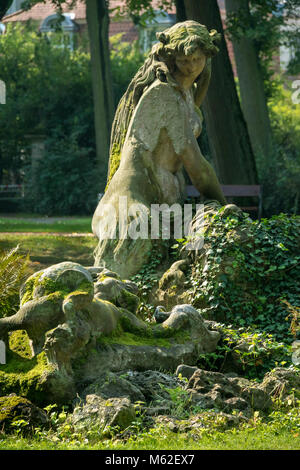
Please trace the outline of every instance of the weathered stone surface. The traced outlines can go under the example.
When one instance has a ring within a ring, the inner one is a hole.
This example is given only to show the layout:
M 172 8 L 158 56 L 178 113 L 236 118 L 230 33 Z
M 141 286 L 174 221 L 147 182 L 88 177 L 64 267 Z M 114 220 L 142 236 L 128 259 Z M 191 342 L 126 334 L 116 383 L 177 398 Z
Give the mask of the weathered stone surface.
M 168 374 L 155 370 L 147 370 L 143 372 L 139 371 L 131 370 L 126 373 L 126 380 L 135 385 L 142 393 L 147 404 L 159 400 L 165 400 L 165 401 L 169 399 L 169 395 L 165 389 L 171 388 L 170 389 L 178 387 L 182 383 L 175 376 Z M 165 402 L 164 406 L 167 404 Z
M 97 429 L 101 432 L 105 432 L 107 428 L 116 426 L 121 430 L 122 430 L 129 426 L 136 417 L 135 409 L 131 403 L 127 398 L 116 398 L 104 399 L 97 395 L 93 394 L 88 396 L 87 394 L 85 403 L 81 406 L 76 407 L 72 416 L 72 423 L 77 430 L 82 431 L 86 430 Z
M 25 304 L 28 298 L 29 300 L 43 297 L 56 292 L 65 292 L 69 293 L 78 290 L 82 290 L 89 292 L 93 290 L 93 279 L 91 273 L 78 263 L 68 262 L 62 262 L 34 274 L 28 278 L 20 290 L 20 295 L 21 305 Z
M 176 376 L 181 376 L 187 379 L 190 379 L 196 370 L 198 370 L 199 369 L 195 366 L 190 366 L 183 364 L 182 364 L 177 367 L 176 372 L 175 371 Z
M 189 266 L 189 259 L 183 259 L 173 263 L 169 269 L 165 272 L 159 281 L 158 287 L 153 294 L 149 300 L 155 305 L 161 304 L 163 306 L 168 309 L 172 308 L 176 305 L 186 303 L 188 296 L 188 294 L 185 283 L 186 279 L 186 272 Z
M 137 297 L 138 288 L 134 282 L 128 281 L 122 281 L 113 277 L 107 275 L 103 275 L 95 284 L 95 297 L 104 300 L 106 300 L 113 303 L 115 305 L 127 309 L 132 312 L 135 313 L 137 309 L 140 302 L 138 295 Z
M 262 383 L 260 387 L 266 393 L 270 396 L 284 400 L 290 397 L 300 398 L 300 375 L 299 370 L 287 369 L 278 367 L 273 370 L 269 372 L 265 375 Z
M 39 408 L 27 399 L 13 394 L 0 397 L 0 429 L 5 431 L 16 430 L 14 423 L 20 420 L 23 420 L 23 425 L 22 427 L 23 431 L 32 431 L 36 427 L 45 427 L 49 426 L 49 420 L 45 411 Z
M 92 224 L 93 233 L 100 239 L 95 254 L 95 264 L 99 265 L 104 262 L 112 269 L 118 271 L 124 278 L 136 274 L 151 258 L 151 252 L 157 248 L 159 236 L 153 237 L 123 236 L 132 229 L 137 232 L 150 230 L 153 204 L 166 204 L 171 205 L 184 202 L 185 188 L 184 167 L 201 194 L 205 197 L 214 198 L 222 204 L 226 203 L 214 169 L 203 156 L 196 140 L 202 129 L 202 114 L 199 107 L 206 93 L 211 74 L 210 55 L 218 51 L 213 43 L 215 39 L 214 32 L 210 35 L 206 27 L 196 22 L 189 21 L 183 25 L 178 23 L 168 30 L 168 46 L 163 40 L 155 45 L 143 69 L 138 71 L 118 107 L 112 130 L 108 185 L 94 213 Z M 184 48 L 187 43 L 194 48 L 197 56 L 197 71 L 195 75 L 186 70 L 179 73 L 177 67 L 168 70 L 170 63 L 175 63 L 180 47 Z M 205 42 L 210 43 L 208 57 L 199 45 L 196 38 L 201 38 L 201 45 Z M 124 199 L 127 206 L 124 210 Z
M 187 390 L 190 391 L 193 402 L 203 408 L 216 408 L 228 412 L 235 410 L 239 410 L 245 413 L 255 410 L 266 411 L 271 407 L 272 403 L 270 397 L 263 389 L 244 378 L 234 377 L 227 377 L 226 375 L 216 372 L 206 371 L 198 368 L 191 377 L 187 386 Z
M 187 304 L 178 305 L 171 310 L 163 324 L 150 324 L 141 320 L 134 313 L 138 305 L 137 286 L 131 281 L 121 281 L 116 273 L 103 269 L 94 284 L 91 272 L 76 263 L 61 263 L 44 270 L 27 280 L 21 294 L 21 308 L 14 316 L 0 319 L 0 336 L 14 330 L 26 330 L 32 347 L 33 356 L 43 351 L 47 362 L 41 383 L 50 400 L 61 404 L 72 399 L 76 394 L 77 387 L 84 383 L 90 383 L 99 379 L 104 373 L 131 370 L 154 370 L 159 368 L 173 372 L 180 363 L 194 364 L 200 353 L 210 352 L 215 349 L 220 337 L 219 333 L 208 329 L 199 311 Z
M 138 401 L 145 402 L 145 397 L 138 386 L 133 382 L 127 379 L 127 374 L 120 375 L 114 373 L 108 372 L 101 376 L 84 390 L 81 394 L 81 397 L 84 397 L 88 395 L 95 394 L 103 398 L 127 398 L 133 403 Z

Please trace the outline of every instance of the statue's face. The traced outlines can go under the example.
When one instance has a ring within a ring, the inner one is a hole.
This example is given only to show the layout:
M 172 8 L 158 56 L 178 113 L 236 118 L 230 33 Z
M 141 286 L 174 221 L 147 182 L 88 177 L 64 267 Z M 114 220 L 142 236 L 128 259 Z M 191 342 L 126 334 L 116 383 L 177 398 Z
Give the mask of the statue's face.
M 194 53 L 190 55 L 181 54 L 177 54 L 175 61 L 177 68 L 179 72 L 182 76 L 192 78 L 195 80 L 200 74 L 203 70 L 205 66 L 206 62 L 206 57 L 204 53 L 203 53 L 201 49 L 197 49 Z

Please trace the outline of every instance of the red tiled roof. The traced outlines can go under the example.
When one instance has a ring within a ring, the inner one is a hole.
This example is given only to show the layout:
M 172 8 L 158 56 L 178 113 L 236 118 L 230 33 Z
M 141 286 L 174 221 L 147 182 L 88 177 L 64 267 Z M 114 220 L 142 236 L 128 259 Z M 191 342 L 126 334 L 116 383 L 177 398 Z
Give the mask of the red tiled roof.
M 136 26 L 130 21 L 115 22 L 113 21 L 109 23 L 109 36 L 112 36 L 120 33 L 124 33 L 122 37 L 122 40 L 126 42 L 131 42 L 138 39 L 138 30 Z
M 29 19 L 42 21 L 44 19 L 48 16 L 55 13 L 55 7 L 50 0 L 47 0 L 46 3 L 41 3 L 34 6 L 28 11 L 20 10 L 4 17 L 2 20 L 3 23 L 8 22 L 22 21 L 26 21 Z M 63 10 L 66 12 L 71 11 L 75 13 L 75 19 L 86 19 L 86 9 L 84 0 L 79 0 L 73 8 L 69 8 L 68 2 L 65 2 Z M 110 9 L 124 6 L 124 0 L 110 0 L 109 5 Z M 224 0 L 218 0 L 221 11 L 222 18 L 225 14 Z M 176 14 L 176 7 L 174 6 L 168 9 L 168 13 L 172 14 Z M 158 8 L 159 0 L 153 0 L 152 4 L 154 8 Z

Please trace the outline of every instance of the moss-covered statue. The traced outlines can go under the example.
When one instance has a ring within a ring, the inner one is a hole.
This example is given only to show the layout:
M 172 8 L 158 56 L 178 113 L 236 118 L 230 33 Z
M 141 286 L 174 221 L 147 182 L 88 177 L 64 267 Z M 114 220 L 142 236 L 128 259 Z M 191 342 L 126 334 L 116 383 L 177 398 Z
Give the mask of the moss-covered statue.
M 220 35 L 214 30 L 209 32 L 206 27 L 194 21 L 175 24 L 164 32 L 156 34 L 159 42 L 154 45 L 148 58 L 132 80 L 118 107 L 113 125 L 111 141 L 108 181 L 105 193 L 98 205 L 93 218 L 92 228 L 99 241 L 95 254 L 95 266 L 105 264 L 125 277 L 135 274 L 148 259 L 153 242 L 149 233 L 135 237 L 128 235 L 128 227 L 135 228 L 141 222 L 140 213 L 149 221 L 151 205 L 182 203 L 185 197 L 185 181 L 182 168 L 186 170 L 193 184 L 205 198 L 217 200 L 222 205 L 226 204 L 220 185 L 213 169 L 203 156 L 196 140 L 202 129 L 202 116 L 199 108 L 207 92 L 211 73 L 211 58 L 219 51 L 215 43 Z
M 29 351 L 26 358 L 18 364 L 11 365 L 11 354 L 7 365 L 0 366 L 0 396 L 14 392 L 33 399 L 39 403 L 65 403 L 73 399 L 78 391 L 85 385 L 101 379 L 108 371 L 157 369 L 174 370 L 181 363 L 193 363 L 200 353 L 211 352 L 215 350 L 219 337 L 219 332 L 209 330 L 200 313 L 190 305 L 179 305 L 166 314 L 163 322 L 150 324 L 140 319 L 135 315 L 139 304 L 138 287 L 131 281 L 122 281 L 117 274 L 104 269 L 86 268 L 76 263 L 63 262 L 31 275 L 23 285 L 20 292 L 20 310 L 14 315 L 0 319 L 0 339 L 5 340 L 8 347 L 17 342 L 13 332 L 26 332 Z M 19 343 L 12 349 L 16 357 L 27 347 L 23 334 Z

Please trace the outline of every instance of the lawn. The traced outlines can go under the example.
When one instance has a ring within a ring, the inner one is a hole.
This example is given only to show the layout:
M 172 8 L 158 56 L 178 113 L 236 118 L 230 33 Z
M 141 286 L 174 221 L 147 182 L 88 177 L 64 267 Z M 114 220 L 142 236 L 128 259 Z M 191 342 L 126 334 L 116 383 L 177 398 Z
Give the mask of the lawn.
M 77 262 L 85 266 L 90 266 L 94 264 L 93 251 L 97 245 L 97 240 L 91 232 L 91 217 L 34 217 L 29 214 L 21 214 L 12 216 L 0 216 L 0 251 L 7 251 L 19 245 L 19 252 L 30 256 L 30 265 L 34 271 L 41 269 L 50 265 L 65 261 L 72 261 Z
M 96 237 L 85 235 L 80 236 L 44 235 L 5 234 L 0 233 L 0 251 L 7 251 L 19 245 L 19 253 L 29 255 L 32 267 L 36 266 L 35 271 L 54 264 L 65 261 L 71 261 L 76 262 L 85 266 L 92 266 L 94 262 L 93 253 L 97 243 Z
M 69 439 L 61 440 L 55 434 L 44 437 L 23 438 L 20 436 L 0 436 L 0 450 L 107 450 L 127 450 L 237 450 L 300 450 L 300 441 L 299 432 L 286 428 L 280 429 L 279 425 L 269 427 L 265 424 L 261 424 L 247 429 L 210 432 L 206 432 L 198 434 L 192 432 L 182 433 L 174 433 L 165 428 L 164 429 L 158 428 L 143 433 L 142 431 L 136 436 L 124 442 L 119 439 L 111 440 L 110 439 L 100 440 L 89 443 L 87 439 L 83 440 L 79 440 L 75 437 Z
M 91 233 L 91 223 L 92 217 L 45 217 L 28 214 L 18 214 L 14 215 L 0 216 L 0 232 L 32 232 L 65 233 L 63 232 L 72 233 Z
M 260 422 L 242 429 L 234 429 L 221 432 L 213 429 L 202 432 L 172 432 L 166 427 L 156 427 L 146 430 L 141 428 L 127 440 L 118 438 L 112 439 L 95 438 L 91 439 L 69 433 L 63 428 L 62 434 L 52 431 L 45 431 L 37 430 L 33 436 L 24 437 L 20 434 L 8 435 L 2 434 L 0 429 L 0 450 L 109 450 L 113 451 L 122 450 L 266 450 L 300 450 L 300 420 L 299 410 L 295 409 L 294 414 L 280 413 L 271 423 Z M 74 261 L 86 266 L 94 265 L 93 252 L 97 244 L 97 239 L 90 232 L 90 218 L 60 218 L 39 219 L 22 215 L 22 217 L 0 217 L 0 251 L 7 251 L 18 245 L 21 253 L 30 255 L 30 270 L 36 271 L 53 264 L 65 261 Z

